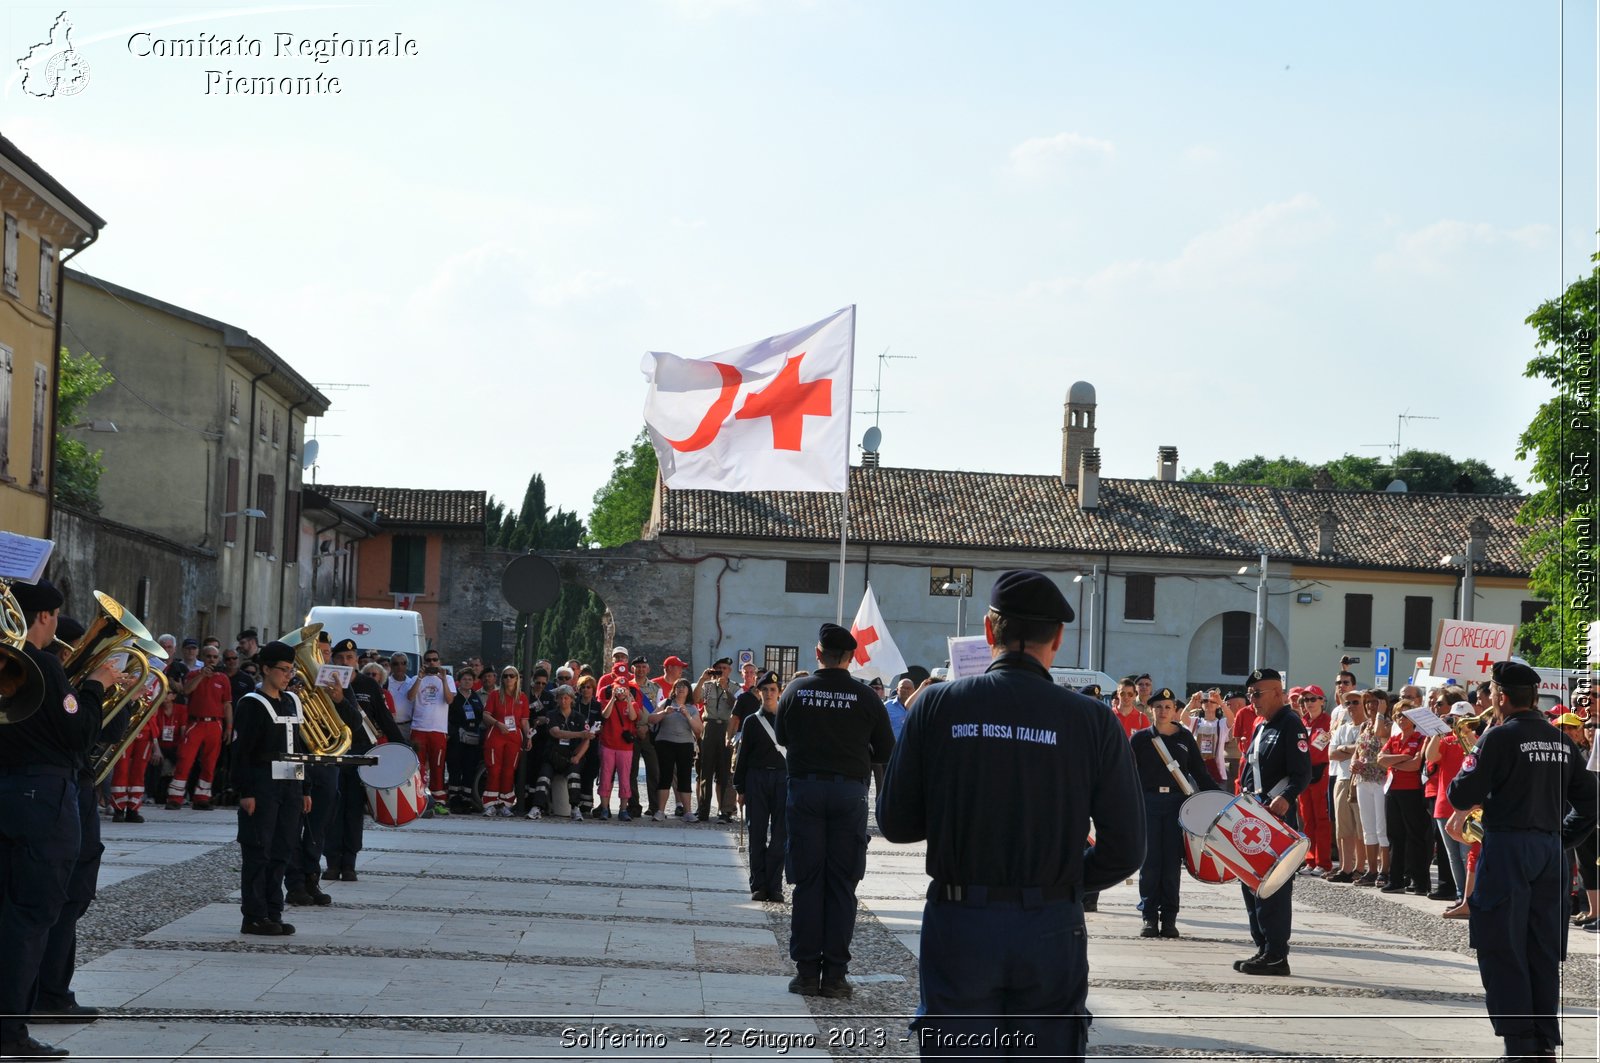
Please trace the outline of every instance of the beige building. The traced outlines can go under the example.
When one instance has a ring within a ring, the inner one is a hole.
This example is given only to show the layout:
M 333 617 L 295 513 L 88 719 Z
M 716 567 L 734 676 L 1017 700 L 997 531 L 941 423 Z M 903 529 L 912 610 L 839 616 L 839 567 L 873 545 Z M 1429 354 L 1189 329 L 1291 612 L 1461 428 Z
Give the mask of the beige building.
M 232 639 L 243 627 L 256 627 L 265 638 L 296 624 L 310 604 L 313 558 L 307 555 L 301 515 L 301 478 L 305 418 L 325 414 L 329 401 L 270 347 L 241 328 L 87 274 L 67 270 L 66 342 L 100 357 L 117 382 L 89 401 L 86 417 L 115 421 L 119 432 L 95 437 L 104 450 L 105 472 L 100 485 L 102 517 L 217 556 L 215 595 L 195 604 L 195 616 L 147 617 L 151 625 Z
M 58 364 L 61 331 L 62 263 L 94 242 L 105 222 L 8 140 L 0 136 L 0 207 L 3 211 L 4 237 L 3 279 L 0 294 L 8 312 L 0 314 L 0 528 L 42 538 L 50 535 Z

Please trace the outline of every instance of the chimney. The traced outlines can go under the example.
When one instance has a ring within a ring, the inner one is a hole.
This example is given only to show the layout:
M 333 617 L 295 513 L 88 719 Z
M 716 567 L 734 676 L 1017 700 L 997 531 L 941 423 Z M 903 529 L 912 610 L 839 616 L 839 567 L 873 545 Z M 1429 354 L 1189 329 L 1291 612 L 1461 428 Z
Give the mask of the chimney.
M 1088 448 L 1081 455 L 1077 486 L 1080 511 L 1092 511 L 1098 509 L 1098 501 L 1100 454 L 1098 448 Z
M 1326 491 L 1335 489 L 1335 483 L 1328 466 L 1319 466 L 1314 474 L 1312 485 L 1314 489 Z
M 1158 464 L 1156 480 L 1163 482 L 1176 482 L 1178 478 L 1178 451 L 1176 447 L 1170 446 L 1160 446 L 1158 450 Z
M 1338 518 L 1332 510 L 1324 510 L 1319 519 L 1318 556 L 1332 557 L 1336 554 L 1335 545 L 1335 538 L 1338 522 Z
M 1069 487 L 1078 486 L 1081 461 L 1083 453 L 1094 446 L 1096 397 L 1093 386 L 1080 380 L 1072 385 L 1064 407 L 1062 463 L 1062 482 Z

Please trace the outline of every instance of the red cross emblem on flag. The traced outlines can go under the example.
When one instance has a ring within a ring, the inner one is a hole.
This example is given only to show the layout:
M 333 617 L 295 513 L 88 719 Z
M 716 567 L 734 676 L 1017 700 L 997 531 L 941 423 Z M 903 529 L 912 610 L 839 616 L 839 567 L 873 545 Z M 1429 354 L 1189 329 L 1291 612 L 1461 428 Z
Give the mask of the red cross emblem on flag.
M 879 640 L 876 628 L 870 626 L 863 629 L 852 627 L 851 634 L 857 641 L 857 647 L 852 656 L 857 665 L 864 665 L 870 660 L 871 654 L 868 647 Z

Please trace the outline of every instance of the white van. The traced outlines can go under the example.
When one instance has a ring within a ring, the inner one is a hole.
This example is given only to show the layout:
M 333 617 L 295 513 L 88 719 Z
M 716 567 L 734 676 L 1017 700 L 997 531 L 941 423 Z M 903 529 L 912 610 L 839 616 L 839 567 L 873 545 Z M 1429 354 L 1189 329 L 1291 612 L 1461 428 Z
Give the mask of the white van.
M 1548 711 L 1558 703 L 1565 704 L 1569 701 L 1569 688 L 1568 677 L 1582 674 L 1561 669 L 1534 667 L 1540 677 L 1539 706 L 1541 710 Z M 1433 687 L 1452 685 L 1461 686 L 1464 690 L 1468 685 L 1456 679 L 1436 676 L 1430 672 L 1432 656 L 1415 657 L 1415 665 L 1410 682 L 1426 691 Z M 1512 658 L 1520 662 L 1522 658 Z
M 411 610 L 325 606 L 312 607 L 307 616 L 305 623 L 322 623 L 333 643 L 352 637 L 360 650 L 374 649 L 385 655 L 401 652 L 406 654 L 411 664 L 410 673 L 416 675 L 421 656 L 427 645 L 421 614 Z
M 1103 672 L 1093 670 L 1052 666 L 1049 670 L 1052 678 L 1057 684 L 1073 690 L 1082 690 L 1085 686 L 1100 685 L 1103 700 L 1108 699 L 1115 693 L 1116 681 Z

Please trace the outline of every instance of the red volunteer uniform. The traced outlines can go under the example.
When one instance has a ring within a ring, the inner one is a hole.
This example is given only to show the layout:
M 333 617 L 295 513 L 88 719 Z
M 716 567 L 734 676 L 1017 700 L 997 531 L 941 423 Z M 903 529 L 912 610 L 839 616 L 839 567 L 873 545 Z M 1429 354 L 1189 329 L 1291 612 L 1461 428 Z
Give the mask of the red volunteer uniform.
M 1322 712 L 1313 717 L 1306 713 L 1302 716 L 1307 735 L 1313 780 L 1298 797 L 1301 825 L 1310 843 L 1307 861 L 1309 865 L 1326 873 L 1332 870 L 1332 835 L 1327 802 L 1329 784 L 1328 767 L 1329 760 L 1328 753 L 1331 737 L 1328 713 Z
M 529 718 L 529 702 L 527 696 L 519 691 L 510 699 L 505 698 L 502 691 L 496 690 L 490 694 L 484 709 L 485 723 L 483 743 L 483 754 L 486 771 L 485 788 L 483 801 L 486 813 L 499 804 L 509 808 L 516 800 L 515 788 L 516 768 L 523 744 L 522 727 Z M 508 734 L 489 723 L 490 720 L 512 727 Z
M 199 777 L 194 796 L 195 808 L 210 808 L 215 769 L 224 739 L 224 719 L 231 705 L 232 690 L 230 678 L 219 672 L 201 679 L 196 687 L 189 693 L 187 706 L 188 724 L 182 735 L 174 776 L 168 788 L 167 803 L 168 808 L 182 806 L 190 773 L 199 761 Z

